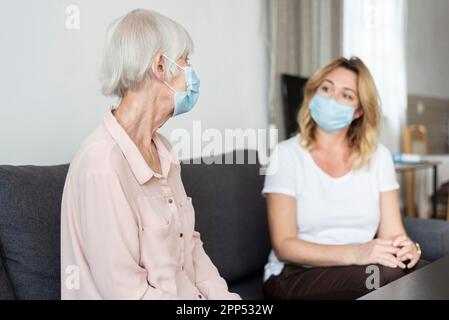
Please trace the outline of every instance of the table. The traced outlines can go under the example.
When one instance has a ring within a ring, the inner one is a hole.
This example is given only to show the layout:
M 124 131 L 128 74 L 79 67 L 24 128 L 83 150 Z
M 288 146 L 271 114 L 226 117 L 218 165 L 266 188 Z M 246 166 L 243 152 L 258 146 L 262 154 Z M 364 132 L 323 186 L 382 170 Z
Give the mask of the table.
M 449 300 L 449 255 L 443 258 L 409 274 L 374 291 L 358 299 L 360 300 Z
M 432 168 L 433 170 L 433 181 L 432 185 L 433 195 L 435 195 L 437 191 L 438 187 L 438 166 L 442 163 L 438 161 L 421 161 L 423 162 L 409 163 L 395 163 L 395 168 L 397 172 L 404 172 L 413 171 Z M 432 218 L 437 218 L 437 197 L 433 196 L 432 199 Z

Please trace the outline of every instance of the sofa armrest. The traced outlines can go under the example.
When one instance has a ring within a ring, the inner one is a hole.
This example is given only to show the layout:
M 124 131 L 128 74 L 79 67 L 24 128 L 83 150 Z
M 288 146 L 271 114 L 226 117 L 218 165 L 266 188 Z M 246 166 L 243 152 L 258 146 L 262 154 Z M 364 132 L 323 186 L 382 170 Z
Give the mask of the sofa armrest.
M 432 262 L 446 255 L 449 254 L 449 224 L 447 221 L 434 219 L 417 219 L 403 218 L 404 226 L 409 237 L 414 241 L 419 243 L 422 249 L 422 259 Z

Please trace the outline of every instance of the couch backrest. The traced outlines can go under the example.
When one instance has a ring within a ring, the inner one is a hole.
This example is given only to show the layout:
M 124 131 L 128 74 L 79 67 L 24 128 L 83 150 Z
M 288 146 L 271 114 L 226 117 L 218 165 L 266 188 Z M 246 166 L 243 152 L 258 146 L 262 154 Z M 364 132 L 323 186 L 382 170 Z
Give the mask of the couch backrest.
M 264 178 L 259 172 L 260 167 L 258 163 L 251 164 L 204 164 L 183 165 L 181 172 L 187 194 L 192 197 L 196 215 L 196 228 L 201 234 L 205 250 L 219 270 L 221 275 L 230 283 L 257 272 L 261 272 L 267 260 L 270 247 L 265 201 L 261 194 Z M 216 158 L 215 160 L 221 159 L 223 163 L 226 157 L 233 155 L 234 160 L 245 155 L 245 159 L 256 159 L 256 153 L 239 151 Z
M 16 298 L 21 299 L 60 299 L 60 206 L 63 187 L 68 166 L 66 165 L 48 167 L 28 166 L 0 166 L 0 242 L 1 252 L 6 271 L 10 279 Z
M 3 289 L 10 298 L 13 293 L 17 299 L 60 299 L 60 204 L 68 165 L 46 167 L 30 166 L 0 166 L 0 251 L 5 269 L 3 275 L 7 274 L 10 280 L 10 286 L 0 280 L 0 294 Z M 196 228 L 201 233 L 205 249 L 226 280 L 232 282 L 262 270 L 270 248 L 264 200 L 260 194 L 263 183 L 263 176 L 259 175 L 259 164 L 228 164 L 190 164 L 182 166 L 182 175 L 187 194 L 192 197 L 196 213 Z

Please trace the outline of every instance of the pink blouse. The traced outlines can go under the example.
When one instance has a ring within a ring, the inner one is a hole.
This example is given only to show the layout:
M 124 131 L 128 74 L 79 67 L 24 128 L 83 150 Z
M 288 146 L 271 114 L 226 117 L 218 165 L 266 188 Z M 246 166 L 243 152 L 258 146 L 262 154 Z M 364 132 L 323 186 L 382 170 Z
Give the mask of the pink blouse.
M 154 138 L 161 162 L 162 174 L 156 173 L 149 167 L 136 146 L 112 114 L 112 110 L 108 110 L 101 125 L 86 139 L 70 165 L 64 188 L 61 212 L 61 299 L 240 299 L 239 295 L 229 292 L 226 283 L 204 250 L 199 233 L 194 231 L 195 217 L 191 199 L 186 194 L 180 177 L 180 164 L 169 143 L 163 136 L 157 133 Z

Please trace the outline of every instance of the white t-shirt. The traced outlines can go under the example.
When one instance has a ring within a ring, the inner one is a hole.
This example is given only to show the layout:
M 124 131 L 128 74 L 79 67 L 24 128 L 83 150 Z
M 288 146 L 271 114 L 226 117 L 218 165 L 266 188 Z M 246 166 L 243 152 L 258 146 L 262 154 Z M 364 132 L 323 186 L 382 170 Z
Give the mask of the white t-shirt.
M 297 219 L 298 239 L 320 244 L 330 244 L 334 245 L 364 243 L 373 239 L 379 226 L 380 218 L 380 193 L 400 188 L 396 178 L 392 155 L 387 148 L 379 144 L 371 159 L 370 163 L 356 171 L 352 171 L 341 177 L 335 178 L 328 175 L 316 164 L 311 155 L 299 142 L 299 135 L 277 145 L 271 157 L 262 194 L 275 193 L 288 195 L 297 198 Z M 278 260 L 275 254 L 273 250 L 265 267 L 264 282 L 272 275 L 279 275 L 285 264 Z

